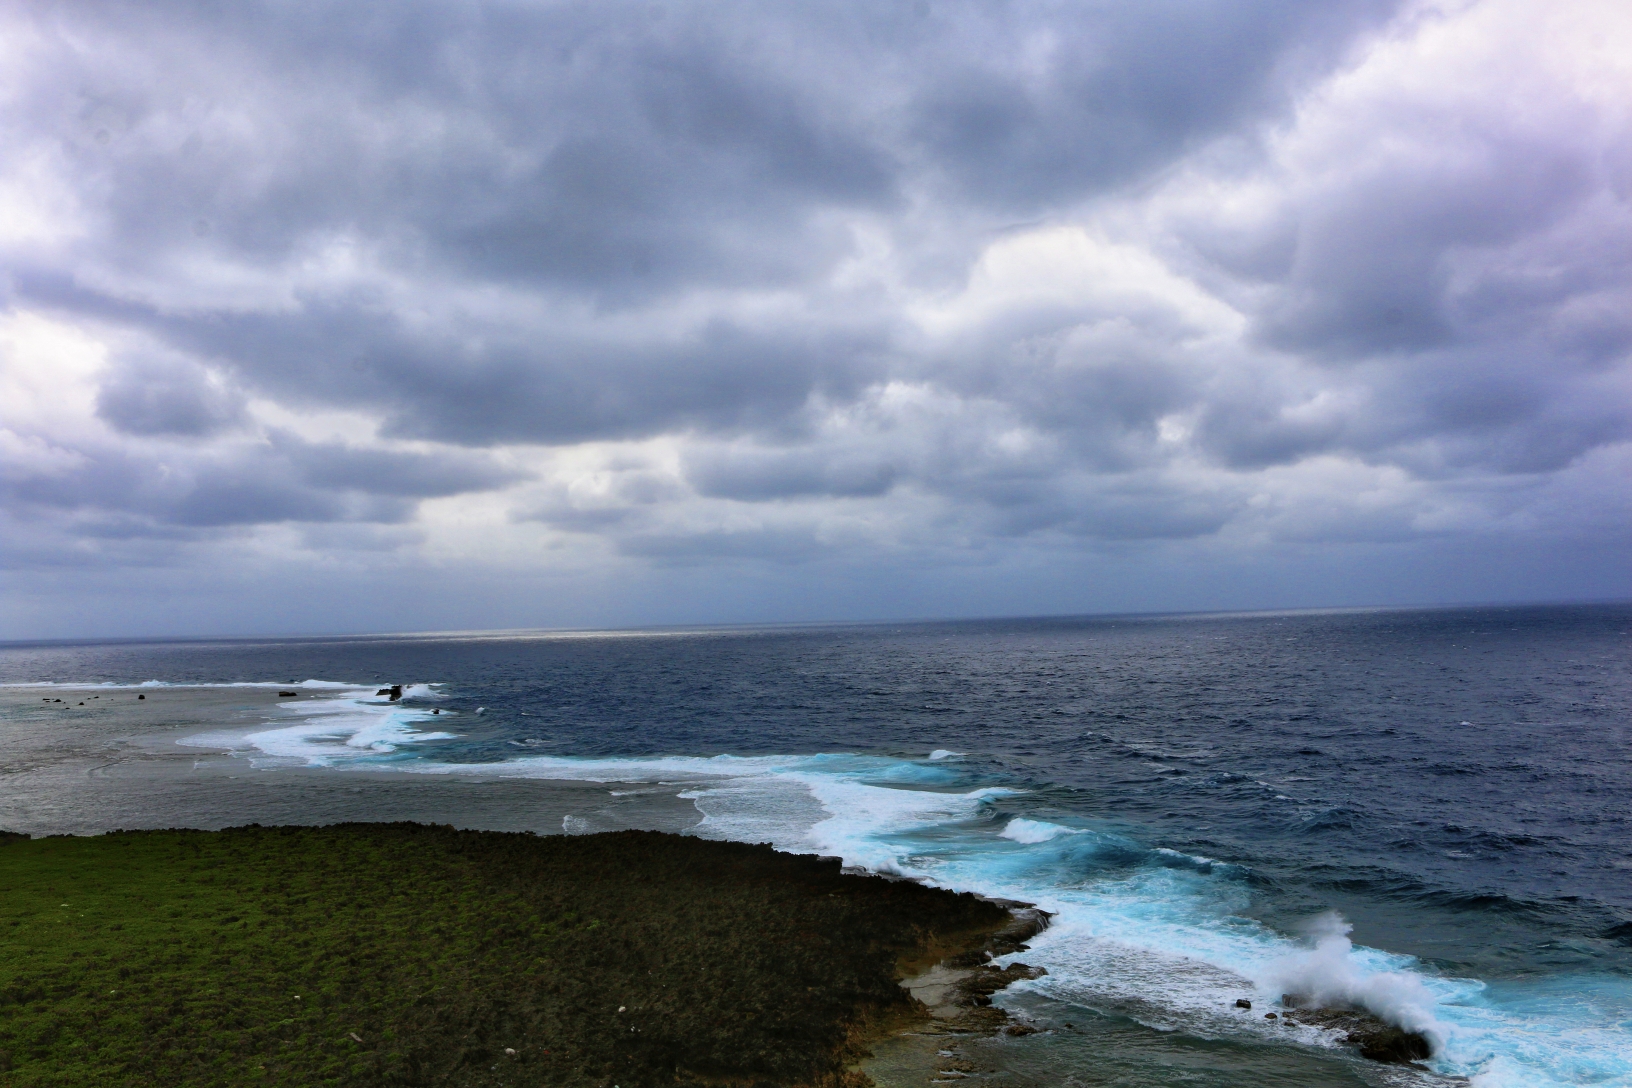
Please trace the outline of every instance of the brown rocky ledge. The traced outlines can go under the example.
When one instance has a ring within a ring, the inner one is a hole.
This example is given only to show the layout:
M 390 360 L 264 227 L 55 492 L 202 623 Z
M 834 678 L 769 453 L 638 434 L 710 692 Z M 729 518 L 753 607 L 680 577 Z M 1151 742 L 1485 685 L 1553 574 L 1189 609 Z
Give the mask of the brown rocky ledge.
M 989 1033 L 1001 1030 L 1011 1034 L 1029 1034 L 1036 1030 L 1028 1025 L 1012 1021 L 1008 1013 L 992 1005 L 992 995 L 1015 982 L 1044 976 L 1046 970 L 1017 962 L 1001 968 L 990 963 L 993 958 L 1028 949 L 1027 941 L 1048 926 L 1051 915 L 1030 904 L 1005 900 L 987 900 L 1009 911 L 1012 919 L 1001 928 L 989 934 L 977 947 L 946 957 L 909 974 L 901 984 L 928 1015 L 910 1028 L 914 1031 L 936 1033 Z

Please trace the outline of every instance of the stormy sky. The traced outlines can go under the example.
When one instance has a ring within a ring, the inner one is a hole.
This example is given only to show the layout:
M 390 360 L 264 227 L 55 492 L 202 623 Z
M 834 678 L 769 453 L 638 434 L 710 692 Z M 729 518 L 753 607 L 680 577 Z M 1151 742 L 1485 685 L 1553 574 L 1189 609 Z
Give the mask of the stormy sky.
M 0 6 L 0 595 L 0 638 L 417 630 L 1609 598 L 1632 595 L 1632 9 L 1616 0 L 1152 0 L 1105 2 L 407 2 L 391 4 L 29 0 Z

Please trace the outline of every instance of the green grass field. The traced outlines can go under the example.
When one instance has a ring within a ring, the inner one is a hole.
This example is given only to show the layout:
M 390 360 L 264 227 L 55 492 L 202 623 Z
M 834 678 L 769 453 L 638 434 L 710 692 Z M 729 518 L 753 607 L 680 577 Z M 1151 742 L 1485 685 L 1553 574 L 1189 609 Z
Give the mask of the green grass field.
M 1008 920 L 1003 910 L 982 901 L 899 881 L 841 875 L 836 864 L 752 846 L 640 831 L 567 838 L 469 831 L 409 824 L 114 833 L 98 837 L 5 840 L 0 846 L 0 1086 L 205 1085 L 479 1085 L 840 1084 L 865 1027 L 907 1010 L 896 963 L 934 946 L 955 947 Z

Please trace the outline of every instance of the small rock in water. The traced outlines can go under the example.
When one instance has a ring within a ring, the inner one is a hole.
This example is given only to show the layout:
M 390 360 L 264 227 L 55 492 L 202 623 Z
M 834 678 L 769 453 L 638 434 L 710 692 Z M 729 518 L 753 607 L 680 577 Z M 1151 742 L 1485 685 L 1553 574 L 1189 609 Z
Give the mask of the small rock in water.
M 1265 1014 L 1265 1019 L 1274 1020 L 1278 1019 L 1277 1013 L 1270 1012 Z
M 1234 1006 L 1238 1008 L 1250 1010 L 1252 1008 L 1252 1004 L 1250 1000 L 1243 998 L 1235 1000 Z
M 139 700 L 145 700 L 145 694 L 139 694 L 138 697 Z

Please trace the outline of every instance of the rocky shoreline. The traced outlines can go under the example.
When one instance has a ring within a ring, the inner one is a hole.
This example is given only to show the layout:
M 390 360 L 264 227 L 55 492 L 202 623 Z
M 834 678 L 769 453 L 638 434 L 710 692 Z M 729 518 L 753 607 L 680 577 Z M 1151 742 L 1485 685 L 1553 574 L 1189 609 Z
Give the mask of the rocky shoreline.
M 961 1053 L 961 1041 L 995 1036 L 1032 1034 L 1040 1030 L 992 1003 L 992 996 L 1015 982 L 1045 976 L 1046 970 L 1016 962 L 999 968 L 992 960 L 1028 949 L 1027 941 L 1048 927 L 1052 915 L 1029 903 L 981 897 L 982 901 L 1007 911 L 1008 920 L 947 955 L 903 963 L 900 985 L 912 1001 L 913 1013 L 892 1023 L 868 1040 L 874 1048 L 871 1058 L 850 1067 L 858 1083 L 868 1083 L 882 1071 L 877 1058 L 880 1050 L 893 1051 L 893 1074 L 905 1072 L 913 1083 L 949 1083 L 985 1071 Z
M 968 1058 L 960 1047 L 961 1040 L 1036 1034 L 1041 1028 L 993 1004 L 992 996 L 1016 982 L 1046 976 L 1046 969 L 1015 961 L 999 968 L 992 960 L 1029 949 L 1027 942 L 1048 927 L 1052 916 L 1031 903 L 985 898 L 1010 913 L 1010 922 L 988 934 L 979 945 L 926 964 L 912 965 L 900 983 L 920 1010 L 920 1015 L 895 1031 L 896 1037 L 915 1036 L 921 1040 L 940 1039 L 934 1046 L 918 1045 L 914 1064 L 930 1084 L 948 1084 L 989 1071 Z M 1363 1058 L 1382 1063 L 1407 1064 L 1428 1060 L 1432 1053 L 1431 1041 L 1424 1034 L 1389 1022 L 1366 1009 L 1350 1006 L 1323 1006 L 1302 995 L 1284 994 L 1265 1019 L 1334 1032 L 1338 1043 L 1356 1049 Z M 1235 1006 L 1250 1012 L 1253 1002 L 1240 998 Z
M 989 962 L 999 957 L 1026 950 L 1030 939 L 1046 929 L 1052 916 L 1031 904 L 1005 900 L 985 900 L 1010 912 L 1011 921 L 990 934 L 979 947 L 947 957 L 905 978 L 901 984 L 928 1015 L 919 1030 L 953 1033 L 1006 1031 L 1011 1034 L 1027 1034 L 1035 1029 L 1011 1019 L 1010 1014 L 992 1004 L 992 995 L 1017 981 L 1042 977 L 1047 971 L 1018 962 L 1000 968 Z

